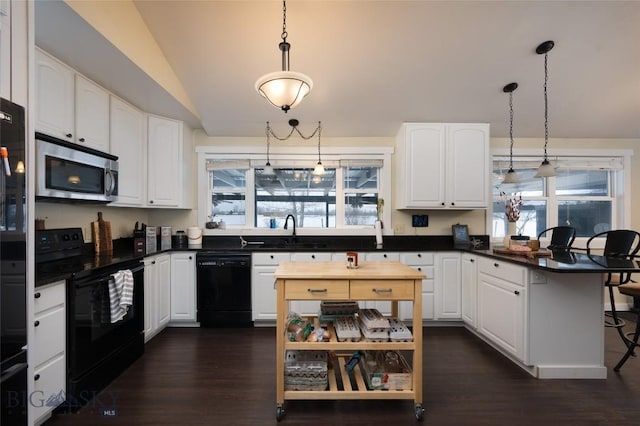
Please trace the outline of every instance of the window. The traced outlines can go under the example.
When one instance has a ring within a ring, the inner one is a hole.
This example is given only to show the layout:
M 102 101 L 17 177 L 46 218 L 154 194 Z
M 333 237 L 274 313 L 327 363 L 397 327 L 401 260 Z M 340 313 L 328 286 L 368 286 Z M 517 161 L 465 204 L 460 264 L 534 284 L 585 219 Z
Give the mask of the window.
M 204 221 L 224 221 L 227 228 L 253 228 L 257 229 L 282 228 L 289 213 L 295 217 L 297 230 L 342 230 L 368 228 L 372 230 L 377 218 L 384 219 L 383 205 L 384 195 L 390 186 L 390 169 L 384 165 L 390 163 L 391 148 L 378 148 L 376 153 L 354 154 L 323 154 L 322 160 L 325 167 L 325 173 L 319 176 L 312 174 L 317 156 L 289 155 L 271 155 L 270 159 L 274 173 L 265 175 L 262 155 L 250 154 L 248 160 L 237 160 L 241 155 L 213 155 L 209 153 L 203 156 L 204 174 L 207 178 L 207 194 L 201 207 L 207 216 Z M 388 219 L 390 224 L 390 214 L 386 213 Z
M 568 225 L 576 228 L 577 237 L 589 237 L 599 232 L 617 227 L 623 221 L 618 211 L 622 211 L 623 163 L 622 158 L 596 157 L 592 158 L 576 157 L 558 157 L 551 161 L 556 167 L 557 176 L 544 179 L 534 178 L 539 162 L 527 157 L 514 157 L 514 167 L 521 182 L 514 184 L 502 184 L 502 178 L 508 167 L 508 158 L 494 156 L 493 167 L 493 207 L 491 235 L 495 238 L 504 237 L 507 232 L 508 224 L 504 210 L 504 194 L 508 197 L 515 196 L 522 197 L 521 213 L 516 225 L 517 233 L 537 238 L 538 233 L 547 228 L 560 225 Z

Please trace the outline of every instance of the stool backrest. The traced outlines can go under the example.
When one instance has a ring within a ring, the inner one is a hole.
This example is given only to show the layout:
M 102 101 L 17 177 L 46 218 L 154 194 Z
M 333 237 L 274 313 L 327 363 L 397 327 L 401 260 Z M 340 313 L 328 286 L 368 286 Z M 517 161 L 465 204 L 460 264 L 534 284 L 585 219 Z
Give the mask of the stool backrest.
M 635 256 L 640 249 L 640 233 L 633 230 L 610 230 L 593 235 L 587 242 L 587 251 L 589 254 L 592 249 L 591 245 L 594 240 L 601 237 L 606 237 L 605 246 L 603 250 L 603 255 L 606 257 L 618 257 Z
M 548 228 L 539 233 L 538 239 L 547 232 L 551 231 L 551 239 L 550 244 L 546 247 L 553 250 L 569 250 L 574 242 L 576 235 L 576 228 L 569 226 L 558 226 L 556 227 Z

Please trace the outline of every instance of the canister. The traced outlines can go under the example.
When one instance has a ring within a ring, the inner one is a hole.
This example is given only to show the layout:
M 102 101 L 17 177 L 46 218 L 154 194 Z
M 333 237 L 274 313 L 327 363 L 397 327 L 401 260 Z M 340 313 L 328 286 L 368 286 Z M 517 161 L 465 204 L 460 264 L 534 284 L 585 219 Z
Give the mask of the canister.
M 187 227 L 188 248 L 202 248 L 202 229 L 198 227 Z

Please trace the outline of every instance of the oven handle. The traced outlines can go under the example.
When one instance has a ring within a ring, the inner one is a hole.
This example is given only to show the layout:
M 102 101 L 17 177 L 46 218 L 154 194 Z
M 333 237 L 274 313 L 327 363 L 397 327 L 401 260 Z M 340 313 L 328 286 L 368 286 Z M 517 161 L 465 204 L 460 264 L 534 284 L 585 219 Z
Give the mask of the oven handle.
M 76 284 L 74 288 L 78 289 L 90 286 L 95 286 L 104 283 L 108 283 L 111 278 L 111 274 L 109 276 L 105 278 L 101 278 L 80 284 Z M 144 265 L 142 265 L 131 269 L 131 273 L 136 273 L 144 269 Z

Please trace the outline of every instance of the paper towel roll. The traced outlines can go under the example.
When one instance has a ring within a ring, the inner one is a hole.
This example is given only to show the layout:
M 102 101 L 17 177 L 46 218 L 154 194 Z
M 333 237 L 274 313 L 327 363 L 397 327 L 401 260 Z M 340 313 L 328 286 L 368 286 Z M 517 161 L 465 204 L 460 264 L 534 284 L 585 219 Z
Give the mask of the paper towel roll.
M 380 220 L 376 220 L 374 225 L 375 229 L 376 239 L 376 248 L 378 249 L 382 249 L 383 244 L 382 233 L 382 223 Z

